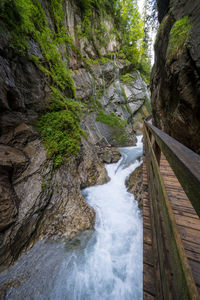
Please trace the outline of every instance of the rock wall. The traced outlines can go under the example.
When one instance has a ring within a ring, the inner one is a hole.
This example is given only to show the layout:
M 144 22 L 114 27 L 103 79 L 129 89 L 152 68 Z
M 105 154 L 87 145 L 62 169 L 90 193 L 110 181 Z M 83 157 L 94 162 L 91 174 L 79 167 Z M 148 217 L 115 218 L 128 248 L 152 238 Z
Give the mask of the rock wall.
M 128 189 L 128 193 L 129 192 L 133 194 L 136 201 L 138 201 L 138 205 L 141 209 L 143 206 L 143 193 L 146 192 L 147 192 L 144 187 L 143 185 L 142 172 L 142 165 L 141 165 L 135 169 L 126 181 L 126 185 Z
M 135 132 L 141 129 L 137 126 L 133 130 L 133 123 L 134 117 L 139 125 L 142 119 L 149 114 L 147 86 L 138 71 L 133 71 L 130 64 L 123 60 L 116 60 L 114 53 L 120 48 L 116 36 L 112 33 L 113 23 L 112 17 L 104 21 L 107 28 L 103 45 L 95 37 L 91 40 L 84 36 L 78 36 L 77 27 L 82 20 L 80 7 L 73 1 L 66 1 L 64 2 L 65 16 L 65 26 L 69 35 L 73 41 L 76 52 L 69 48 L 67 54 L 70 58 L 68 66 L 76 87 L 76 99 L 84 103 L 83 114 L 81 121 L 81 127 L 86 130 L 87 138 L 82 138 L 79 155 L 65 162 L 56 169 L 48 156 L 35 125 L 39 117 L 48 109 L 52 93 L 51 87 L 52 81 L 48 74 L 42 71 L 32 57 L 33 55 L 45 61 L 41 48 L 35 40 L 30 39 L 28 53 L 22 55 L 11 46 L 11 39 L 2 26 L 0 33 L 0 221 L 0 264 L 2 269 L 17 258 L 21 251 L 33 243 L 39 237 L 62 237 L 71 238 L 81 231 L 93 227 L 95 216 L 93 209 L 89 207 L 81 193 L 81 189 L 94 184 L 101 184 L 108 180 L 103 162 L 114 162 L 120 158 L 119 154 L 113 150 L 111 146 L 135 144 Z M 119 130 L 101 121 L 96 121 L 99 111 L 109 114 L 113 113 L 128 122 L 124 130 L 127 139 L 123 142 L 116 139 Z M 50 29 L 55 30 L 49 8 L 49 1 L 41 1 Z M 98 16 L 94 14 L 93 32 L 98 28 Z M 71 90 L 66 88 L 63 92 L 67 97 L 71 97 Z M 99 50 L 101 55 L 106 57 L 103 61 L 99 59 Z M 128 73 L 128 81 L 122 77 Z M 64 56 L 63 51 L 62 47 L 59 52 Z
M 199 100 L 200 94 L 200 45 L 199 41 L 200 35 L 200 22 L 199 18 L 200 12 L 200 4 L 198 0 L 191 2 L 184 0 L 176 0 L 172 1 L 164 1 L 164 9 L 159 4 L 162 1 L 158 1 L 159 15 L 160 23 L 162 20 L 157 36 L 155 46 L 155 64 L 153 68 L 151 83 L 152 98 L 153 120 L 154 124 L 200 155 L 200 104 Z

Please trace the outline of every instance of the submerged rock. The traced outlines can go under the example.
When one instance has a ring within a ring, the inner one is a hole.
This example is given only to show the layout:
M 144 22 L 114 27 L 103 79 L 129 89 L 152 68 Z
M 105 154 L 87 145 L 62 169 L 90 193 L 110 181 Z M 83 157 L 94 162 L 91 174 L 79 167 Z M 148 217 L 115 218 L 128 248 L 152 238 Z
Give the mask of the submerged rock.
M 142 182 L 142 165 L 140 165 L 140 166 L 136 168 L 126 181 L 126 185 L 128 189 L 128 192 L 133 193 L 136 201 L 137 199 L 139 208 L 142 208 L 143 206 L 143 196 L 144 188 Z
M 108 164 L 113 163 L 115 163 L 119 161 L 121 157 L 121 153 L 117 150 L 110 147 L 106 147 L 106 148 L 98 150 L 98 155 L 103 162 Z

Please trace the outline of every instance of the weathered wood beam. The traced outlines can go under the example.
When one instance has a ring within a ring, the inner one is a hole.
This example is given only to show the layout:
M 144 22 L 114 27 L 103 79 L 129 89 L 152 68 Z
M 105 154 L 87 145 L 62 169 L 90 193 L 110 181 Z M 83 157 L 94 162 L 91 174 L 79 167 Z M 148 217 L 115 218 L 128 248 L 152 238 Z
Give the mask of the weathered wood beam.
M 145 121 L 146 125 L 154 137 L 161 150 L 165 156 L 179 181 L 192 204 L 198 215 L 200 218 L 200 156 L 165 133 L 151 124 Z

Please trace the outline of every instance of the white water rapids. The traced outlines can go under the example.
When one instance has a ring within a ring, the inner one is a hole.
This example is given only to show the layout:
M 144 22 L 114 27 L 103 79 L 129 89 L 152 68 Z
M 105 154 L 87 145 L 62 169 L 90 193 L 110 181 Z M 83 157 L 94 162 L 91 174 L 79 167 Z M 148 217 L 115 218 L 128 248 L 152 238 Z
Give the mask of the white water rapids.
M 7 292 L 5 299 L 25 299 L 76 300 L 138 300 L 142 299 L 142 279 L 143 263 L 142 259 L 143 255 L 142 246 L 142 217 L 137 203 L 132 194 L 128 193 L 125 184 L 125 178 L 141 163 L 136 159 L 142 155 L 142 137 L 138 137 L 137 147 L 133 147 L 119 148 L 122 155 L 121 160 L 115 164 L 106 165 L 107 172 L 111 180 L 107 184 L 92 187 L 85 189 L 83 193 L 89 204 L 96 210 L 96 217 L 95 232 L 85 233 L 69 247 L 65 244 L 48 243 L 48 247 L 44 244 L 39 243 L 24 256 L 19 259 L 18 263 L 7 271 L 3 273 L 3 283 L 9 276 L 13 281 L 21 274 L 27 274 L 27 278 L 17 287 L 11 287 Z

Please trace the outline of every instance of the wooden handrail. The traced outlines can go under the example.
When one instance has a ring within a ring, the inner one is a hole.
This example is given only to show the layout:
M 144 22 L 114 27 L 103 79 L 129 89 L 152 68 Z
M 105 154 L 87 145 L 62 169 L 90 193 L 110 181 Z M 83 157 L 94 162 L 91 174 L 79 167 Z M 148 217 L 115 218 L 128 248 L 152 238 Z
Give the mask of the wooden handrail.
M 185 146 L 178 142 L 178 141 L 162 131 L 151 124 L 145 121 L 145 125 L 146 125 L 148 129 L 154 137 L 158 145 L 168 161 L 176 176 L 179 181 L 197 213 L 200 218 L 200 156 Z
M 149 185 L 150 199 L 151 217 L 152 219 L 154 264 L 156 277 L 156 295 L 157 299 L 186 299 L 195 300 L 199 299 L 198 293 L 190 267 L 183 247 L 181 238 L 179 233 L 165 186 L 160 171 L 157 158 L 150 140 L 150 136 L 146 126 L 144 126 L 144 145 Z

